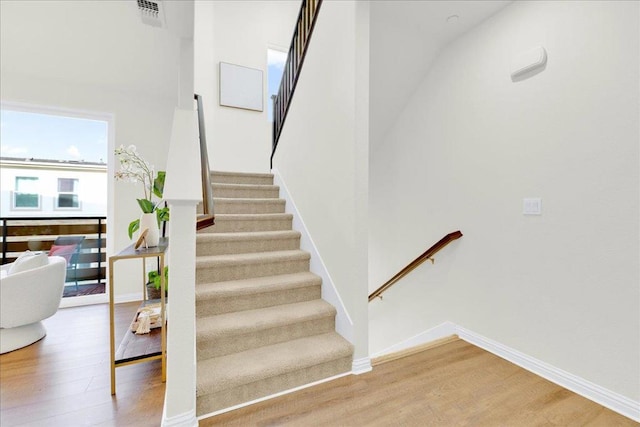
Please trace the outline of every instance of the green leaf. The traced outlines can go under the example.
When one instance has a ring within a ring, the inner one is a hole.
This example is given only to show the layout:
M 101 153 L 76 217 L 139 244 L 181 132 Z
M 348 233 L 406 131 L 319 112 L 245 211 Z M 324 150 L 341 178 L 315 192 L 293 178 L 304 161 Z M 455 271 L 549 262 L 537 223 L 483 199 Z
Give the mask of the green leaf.
M 153 192 L 158 198 L 162 199 L 163 195 L 164 183 L 165 185 L 166 172 L 164 171 L 157 171 L 157 176 L 154 181 L 153 186 Z
M 131 222 L 128 227 L 128 235 L 131 240 L 133 236 L 133 235 L 139 228 L 139 219 L 138 219 Z
M 139 205 L 143 212 L 144 213 L 153 213 L 154 209 L 154 206 L 151 201 L 150 201 L 146 199 L 137 199 Z
M 148 275 L 148 283 L 153 283 L 155 289 L 160 289 L 161 283 L 160 284 L 161 279 L 160 275 L 156 270 L 152 270 L 147 273 Z M 165 286 L 165 290 L 168 290 L 168 266 L 164 266 Z
M 162 207 L 164 208 L 160 208 L 156 209 L 157 215 L 157 216 L 159 223 L 163 221 L 169 221 L 170 216 L 168 207 Z

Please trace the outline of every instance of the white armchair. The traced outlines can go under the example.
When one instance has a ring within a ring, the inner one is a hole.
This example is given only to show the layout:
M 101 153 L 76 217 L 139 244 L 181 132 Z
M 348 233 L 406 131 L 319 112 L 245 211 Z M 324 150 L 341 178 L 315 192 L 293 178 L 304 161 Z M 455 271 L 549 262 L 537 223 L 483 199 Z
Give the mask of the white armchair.
M 45 337 L 46 331 L 42 321 L 56 313 L 63 294 L 66 271 L 66 261 L 63 257 L 53 256 L 48 258 L 47 263 L 42 266 L 9 274 L 12 264 L 2 266 L 0 285 L 0 354 L 15 350 L 31 344 Z

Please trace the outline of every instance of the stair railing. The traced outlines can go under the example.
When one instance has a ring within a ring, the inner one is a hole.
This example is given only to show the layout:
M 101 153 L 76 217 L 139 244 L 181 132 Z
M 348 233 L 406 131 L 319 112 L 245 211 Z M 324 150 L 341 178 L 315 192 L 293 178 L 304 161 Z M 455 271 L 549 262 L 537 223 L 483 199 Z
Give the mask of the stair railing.
M 208 158 L 208 153 L 206 139 L 202 99 L 201 95 L 195 94 L 194 97 L 197 103 L 198 122 L 200 149 L 201 171 L 202 187 L 203 199 L 202 203 L 203 209 L 203 214 L 198 216 L 196 223 L 196 229 L 199 230 L 214 225 L 215 220 L 214 209 L 213 192 L 211 182 L 211 177 Z
M 433 256 L 451 242 L 459 238 L 463 235 L 459 230 L 454 232 L 450 233 L 445 236 L 419 256 L 406 266 L 390 279 L 375 291 L 369 295 L 368 300 L 369 302 L 378 297 L 382 298 L 382 294 L 401 279 L 420 265 L 427 260 L 434 262 Z
M 273 130 L 272 149 L 270 161 L 270 167 L 273 168 L 273 159 L 278 143 L 279 139 L 290 105 L 298 80 L 300 71 L 303 65 L 309 43 L 322 1 L 323 0 L 302 0 L 301 7 L 290 46 L 282 77 L 277 95 L 273 101 Z

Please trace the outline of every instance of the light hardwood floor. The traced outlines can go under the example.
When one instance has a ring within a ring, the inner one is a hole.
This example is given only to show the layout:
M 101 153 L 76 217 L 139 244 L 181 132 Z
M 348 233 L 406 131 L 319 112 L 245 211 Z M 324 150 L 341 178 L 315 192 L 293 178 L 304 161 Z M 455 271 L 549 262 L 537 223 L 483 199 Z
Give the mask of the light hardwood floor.
M 89 306 L 61 309 L 45 323 L 48 333 L 42 340 L 30 346 L 0 356 L 0 426 L 45 426 L 49 427 L 66 426 L 160 426 L 164 401 L 164 384 L 161 380 L 161 361 L 153 361 L 116 368 L 117 394 L 111 397 L 110 390 L 109 313 L 107 304 Z M 135 313 L 138 303 L 116 304 L 116 344 L 120 341 Z
M 199 426 L 453 426 L 638 426 L 635 422 L 524 370 L 500 358 L 461 340 L 456 340 L 425 351 L 375 366 L 373 372 L 357 376 L 349 376 L 275 399 L 201 421 Z
M 357 376 L 349 376 L 252 406 L 200 421 L 200 426 L 540 426 L 639 426 L 632 421 L 465 342 L 458 340 L 421 352 L 376 366 L 373 372 Z M 117 395 L 110 396 L 109 369 L 109 317 L 107 304 L 58 310 L 46 323 L 49 335 L 30 347 L 0 356 L 0 426 L 160 426 L 164 395 L 159 360 L 117 368 Z M 136 311 L 137 304 L 119 304 L 116 311 L 118 342 Z

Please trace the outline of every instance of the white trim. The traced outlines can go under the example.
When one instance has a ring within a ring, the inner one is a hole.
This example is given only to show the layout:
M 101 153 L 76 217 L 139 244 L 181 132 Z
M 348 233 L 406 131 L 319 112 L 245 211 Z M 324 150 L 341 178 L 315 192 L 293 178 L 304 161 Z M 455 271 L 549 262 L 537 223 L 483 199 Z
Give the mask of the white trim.
M 137 302 L 141 301 L 145 298 L 143 298 L 143 293 L 141 292 L 136 292 L 134 293 L 122 294 L 118 294 L 114 295 L 114 303 L 119 304 L 117 303 Z
M 170 417 L 166 417 L 166 404 L 164 409 L 163 414 L 161 425 L 163 427 L 198 427 L 198 418 L 197 418 L 194 410 L 184 413 Z
M 82 296 L 62 298 L 59 308 L 65 308 L 82 306 L 99 304 L 108 303 L 108 296 L 105 292 L 101 294 L 98 294 Z
M 80 109 L 75 109 L 57 106 L 50 106 L 12 101 L 0 100 L 0 109 L 5 109 L 13 111 L 36 113 L 60 116 L 86 119 L 90 120 L 103 121 L 107 123 L 107 139 L 106 168 L 108 177 L 113 177 L 115 173 L 115 157 L 114 153 L 116 137 L 115 133 L 116 125 L 116 117 L 114 112 L 102 112 Z M 106 254 L 108 256 L 114 252 L 115 209 L 114 208 L 115 192 L 113 183 L 115 179 L 111 178 L 107 180 L 107 203 L 106 224 L 107 228 L 106 239 Z M 106 278 L 109 275 L 108 264 L 106 267 Z M 83 299 L 83 303 L 78 305 L 90 304 Z
M 640 422 L 640 403 L 582 378 L 534 358 L 502 344 L 475 333 L 452 322 L 447 321 L 437 326 L 371 355 L 371 359 L 395 353 L 414 347 L 426 344 L 455 334 L 461 339 L 500 357 L 556 384 L 612 410 L 635 421 Z
M 371 357 L 364 357 L 366 358 L 354 359 L 352 365 L 352 374 L 357 375 L 363 374 L 372 371 Z
M 310 271 L 316 274 L 322 278 L 322 298 L 334 306 L 337 310 L 336 321 L 336 331 L 348 341 L 354 344 L 354 325 L 344 304 L 308 230 L 283 179 L 277 170 L 273 168 L 274 180 L 274 184 L 280 186 L 280 197 L 286 201 L 285 208 L 285 212 L 293 214 L 293 228 L 301 233 L 300 248 L 305 251 L 311 253 L 310 267 Z
M 377 352 L 370 357 L 373 359 L 390 354 L 396 353 L 411 348 L 419 346 L 444 338 L 457 334 L 457 326 L 451 322 L 447 321 L 428 330 L 418 334 L 401 342 L 395 344 L 382 350 Z
M 296 387 L 291 389 L 267 396 L 251 401 L 243 403 L 206 414 L 198 416 L 198 420 L 200 420 L 218 415 L 248 406 L 295 392 L 324 383 L 340 378 L 351 375 L 351 372 L 347 372 L 310 383 Z
M 21 102 L 7 101 L 0 101 L 0 109 L 4 109 L 13 111 L 31 113 L 51 115 L 67 117 L 78 118 L 101 121 L 109 121 L 115 116 L 111 113 L 90 111 L 90 110 L 77 109 L 55 106 L 48 106 Z
M 640 403 L 558 368 L 539 360 L 459 326 L 455 325 L 458 336 L 462 339 L 548 380 L 631 419 L 640 422 Z
M 100 304 L 105 304 L 109 302 L 108 293 L 108 285 L 105 293 L 101 294 L 62 298 L 60 303 L 59 308 L 66 308 Z M 132 293 L 117 295 L 114 296 L 114 303 L 119 304 L 119 303 L 138 302 L 143 300 L 142 292 L 135 292 L 137 293 Z

